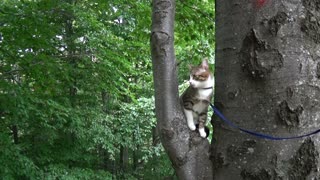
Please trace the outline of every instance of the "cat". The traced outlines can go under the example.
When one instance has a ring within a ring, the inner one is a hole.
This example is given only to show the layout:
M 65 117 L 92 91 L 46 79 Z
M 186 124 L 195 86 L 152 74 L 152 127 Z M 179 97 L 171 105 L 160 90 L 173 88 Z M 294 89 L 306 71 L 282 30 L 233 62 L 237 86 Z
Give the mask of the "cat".
M 207 59 L 204 59 L 200 65 L 196 66 L 189 66 L 190 72 L 189 86 L 184 92 L 181 96 L 183 107 L 184 113 L 186 117 L 189 129 L 193 131 L 196 130 L 196 122 L 198 122 L 199 132 L 201 137 L 206 138 L 208 132 L 206 132 L 205 126 L 207 118 L 208 107 L 210 103 L 212 96 L 213 92 L 214 80 L 212 73 L 210 72 L 209 65 Z

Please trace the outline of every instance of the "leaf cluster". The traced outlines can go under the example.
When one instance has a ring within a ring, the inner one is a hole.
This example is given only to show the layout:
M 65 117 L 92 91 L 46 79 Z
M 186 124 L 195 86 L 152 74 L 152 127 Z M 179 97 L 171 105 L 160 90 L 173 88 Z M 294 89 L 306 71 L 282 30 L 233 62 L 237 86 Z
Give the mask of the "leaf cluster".
M 56 1 L 38 0 L 2 0 L 0 4 L 0 147 L 0 177 L 7 179 L 96 179 L 165 177 L 173 174 L 170 162 L 159 142 L 154 111 L 153 84 L 149 42 L 151 19 L 151 0 L 110 1 L 100 0 L 60 0 Z M 206 56 L 213 58 L 214 39 L 213 22 L 213 2 L 189 0 L 177 2 L 176 39 L 177 60 L 183 62 L 181 68 L 183 74 L 184 65 L 197 61 L 201 57 Z M 127 158 L 123 153 L 128 151 Z

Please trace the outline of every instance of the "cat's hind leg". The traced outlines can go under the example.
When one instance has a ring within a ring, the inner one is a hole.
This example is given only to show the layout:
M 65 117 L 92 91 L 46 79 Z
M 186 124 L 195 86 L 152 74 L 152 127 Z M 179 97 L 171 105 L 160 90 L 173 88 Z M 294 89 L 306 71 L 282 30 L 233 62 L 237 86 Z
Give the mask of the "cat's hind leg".
M 205 131 L 205 125 L 207 117 L 207 112 L 204 112 L 200 114 L 199 117 L 199 131 L 200 135 L 202 138 L 206 138 L 207 136 L 206 132 Z
M 201 137 L 204 138 L 208 137 L 207 136 L 206 131 L 205 133 L 205 128 L 199 128 L 199 132 Z

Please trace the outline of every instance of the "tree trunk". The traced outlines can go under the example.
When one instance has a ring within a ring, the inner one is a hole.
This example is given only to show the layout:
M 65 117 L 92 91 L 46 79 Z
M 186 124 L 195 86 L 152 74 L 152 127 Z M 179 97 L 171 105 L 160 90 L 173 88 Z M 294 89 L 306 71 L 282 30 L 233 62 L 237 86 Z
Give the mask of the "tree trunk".
M 216 4 L 216 41 L 217 45 L 215 75 L 216 80 L 215 105 L 230 119 L 235 123 L 244 128 L 276 136 L 291 136 L 304 134 L 320 127 L 319 119 L 320 101 L 320 49 L 320 4 L 318 0 L 287 1 L 265 0 L 237 0 L 233 1 L 217 0 Z M 212 144 L 212 160 L 214 164 L 214 180 L 225 180 L 244 179 L 248 180 L 271 179 L 288 179 L 292 180 L 309 179 L 319 179 L 319 140 L 318 136 L 303 139 L 280 141 L 264 140 L 242 133 L 229 127 L 216 118 L 213 119 L 215 140 Z
M 129 149 L 127 147 L 121 146 L 120 149 L 120 169 L 123 170 L 121 171 L 126 173 L 128 172 L 129 164 Z
M 173 33 L 174 25 L 175 0 L 153 0 L 152 26 L 151 35 L 151 47 L 155 93 L 155 100 L 157 121 L 157 125 L 160 135 L 162 143 L 169 156 L 178 177 L 184 180 L 212 179 L 212 173 L 211 162 L 209 159 L 209 144 L 207 140 L 202 138 L 196 133 L 191 133 L 187 127 L 186 120 L 184 116 L 179 102 L 178 87 L 175 56 L 173 43 L 174 39 Z
M 11 129 L 12 133 L 13 139 L 14 144 L 18 144 L 19 143 L 18 130 L 18 126 L 16 125 L 12 125 Z
M 138 150 L 140 147 L 141 146 L 137 145 L 137 149 L 135 150 L 133 150 L 132 155 L 133 162 L 132 163 L 132 168 L 135 172 L 138 168 L 139 162 Z

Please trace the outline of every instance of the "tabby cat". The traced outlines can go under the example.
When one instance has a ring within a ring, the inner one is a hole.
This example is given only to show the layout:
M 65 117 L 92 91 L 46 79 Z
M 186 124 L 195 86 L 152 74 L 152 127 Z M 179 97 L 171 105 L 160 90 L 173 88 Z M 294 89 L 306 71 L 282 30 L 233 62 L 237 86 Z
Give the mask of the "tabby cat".
M 196 66 L 190 66 L 190 75 L 189 86 L 186 90 L 181 97 L 183 104 L 183 108 L 187 121 L 189 129 L 193 131 L 197 129 L 195 123 L 198 123 L 199 130 L 200 136 L 204 138 L 207 137 L 207 132 L 206 134 L 205 126 L 207 118 L 208 107 L 210 103 L 212 97 L 214 82 L 213 76 L 209 69 L 209 67 L 207 59 L 204 59 L 200 65 Z

